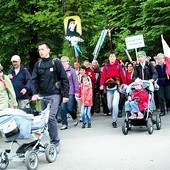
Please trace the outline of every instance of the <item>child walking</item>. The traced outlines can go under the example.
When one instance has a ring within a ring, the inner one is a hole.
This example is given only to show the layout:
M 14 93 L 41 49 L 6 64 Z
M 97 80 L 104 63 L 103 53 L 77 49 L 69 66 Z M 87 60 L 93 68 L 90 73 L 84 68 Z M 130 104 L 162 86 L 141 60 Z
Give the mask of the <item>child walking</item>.
M 82 122 L 83 120 L 82 128 L 85 128 L 87 123 L 87 127 L 90 128 L 91 128 L 91 108 L 93 104 L 92 85 L 91 81 L 89 76 L 85 75 L 84 75 L 81 77 L 80 92 L 79 94 L 81 99 L 80 98 L 81 106 L 81 112 Z

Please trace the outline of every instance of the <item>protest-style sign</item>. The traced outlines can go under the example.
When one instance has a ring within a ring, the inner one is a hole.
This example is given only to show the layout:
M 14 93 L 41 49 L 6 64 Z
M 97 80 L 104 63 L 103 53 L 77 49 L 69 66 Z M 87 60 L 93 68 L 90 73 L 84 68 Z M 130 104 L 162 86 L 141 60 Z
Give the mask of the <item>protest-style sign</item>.
M 142 33 L 141 35 L 132 36 L 128 37 L 125 38 L 126 48 L 127 50 L 140 48 L 145 46 L 144 42 L 144 38 Z

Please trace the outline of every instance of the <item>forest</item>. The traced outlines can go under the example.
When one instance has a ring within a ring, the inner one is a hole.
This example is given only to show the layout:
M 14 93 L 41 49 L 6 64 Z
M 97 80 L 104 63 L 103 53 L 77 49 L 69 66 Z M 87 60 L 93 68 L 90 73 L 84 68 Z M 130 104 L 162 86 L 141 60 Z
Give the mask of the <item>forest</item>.
M 64 26 L 64 18 L 70 16 L 79 16 L 81 20 L 82 32 L 81 38 L 84 40 L 80 44 L 82 52 L 81 56 L 79 56 L 80 62 L 84 60 L 92 61 L 94 56 L 92 54 L 102 31 L 105 28 L 109 28 L 111 34 L 107 34 L 97 58 L 100 64 L 106 61 L 111 50 L 116 52 L 117 56 L 127 60 L 127 56 L 125 52 L 126 47 L 125 38 L 128 37 L 143 34 L 145 45 L 146 46 L 136 50 L 145 50 L 148 56 L 154 56 L 161 52 L 163 52 L 161 40 L 161 35 L 163 35 L 167 43 L 170 47 L 170 17 L 169 13 L 170 9 L 170 0 L 104 0 L 100 1 L 96 0 L 22 0 L 1 0 L 0 3 L 0 38 L 0 63 L 4 66 L 5 70 L 8 70 L 11 64 L 10 60 L 12 56 L 16 54 L 20 56 L 24 65 L 32 69 L 39 56 L 37 50 L 37 46 L 40 41 L 45 41 L 49 43 L 51 47 L 51 56 L 59 58 L 64 55 L 68 56 L 71 60 L 71 62 L 74 62 L 75 58 L 73 49 L 69 42 L 65 39 Z M 135 52 L 133 49 L 128 52 L 135 61 Z

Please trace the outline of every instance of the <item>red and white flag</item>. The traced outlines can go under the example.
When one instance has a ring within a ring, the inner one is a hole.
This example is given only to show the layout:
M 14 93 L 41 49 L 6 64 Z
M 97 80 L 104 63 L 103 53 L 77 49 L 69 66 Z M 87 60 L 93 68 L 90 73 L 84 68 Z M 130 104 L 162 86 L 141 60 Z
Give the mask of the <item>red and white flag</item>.
M 161 35 L 162 44 L 163 48 L 163 52 L 165 56 L 166 68 L 166 74 L 169 75 L 170 75 L 170 48 L 166 42 L 163 37 L 163 35 Z

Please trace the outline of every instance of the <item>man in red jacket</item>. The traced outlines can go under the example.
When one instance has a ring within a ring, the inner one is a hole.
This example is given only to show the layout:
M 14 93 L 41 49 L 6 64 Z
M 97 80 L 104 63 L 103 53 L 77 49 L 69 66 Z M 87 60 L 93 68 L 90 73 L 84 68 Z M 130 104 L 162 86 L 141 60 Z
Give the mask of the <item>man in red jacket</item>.
M 118 109 L 120 95 L 118 91 L 118 87 L 119 88 L 121 83 L 126 84 L 126 80 L 123 69 L 121 65 L 116 58 L 116 54 L 112 52 L 111 52 L 109 56 L 109 60 L 105 65 L 101 74 L 100 85 L 100 90 L 104 90 L 102 89 L 106 88 L 107 101 L 108 107 L 112 114 L 112 125 L 115 129 L 117 127 L 117 123 Z

